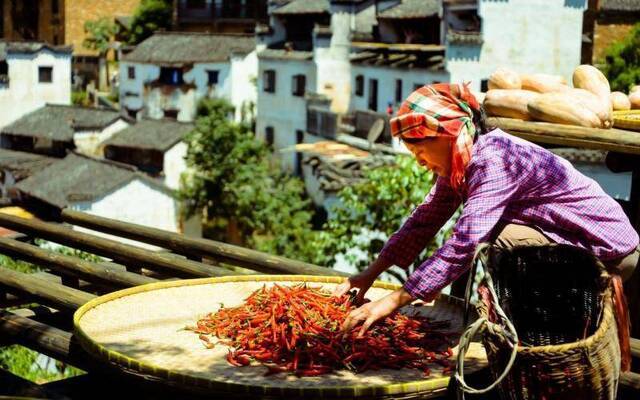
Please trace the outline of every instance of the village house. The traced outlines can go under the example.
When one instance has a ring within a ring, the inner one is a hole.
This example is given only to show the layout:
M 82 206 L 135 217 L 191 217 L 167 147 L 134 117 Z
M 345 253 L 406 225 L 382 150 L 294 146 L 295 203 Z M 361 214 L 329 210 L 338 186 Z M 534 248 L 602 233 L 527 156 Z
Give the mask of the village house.
M 57 160 L 54 158 L 48 157 L 41 155 L 23 152 L 8 150 L 0 148 L 0 204 L 10 202 L 12 190 L 15 184 L 44 169 Z
M 454 0 L 292 0 L 269 2 L 269 25 L 256 27 L 258 50 L 258 113 L 255 133 L 279 150 L 288 148 L 298 143 L 317 141 L 319 136 L 333 140 L 338 130 L 363 136 L 377 119 L 386 120 L 388 107 L 393 113 L 410 92 L 427 83 L 469 81 L 473 91 L 486 90 L 489 75 L 500 65 L 521 72 L 541 72 L 561 75 L 569 79 L 575 66 L 580 63 L 583 12 L 587 9 L 586 0 L 514 0 L 508 1 Z M 281 156 L 286 168 L 294 172 L 297 162 L 294 154 L 284 152 Z M 534 35 L 525 20 L 539 20 Z M 379 140 L 391 141 L 387 131 Z M 325 98 L 326 107 L 317 105 Z
M 159 178 L 164 179 L 164 184 L 171 189 L 178 189 L 182 173 L 186 171 L 186 165 L 185 158 L 187 150 L 187 145 L 184 141 L 185 136 L 194 128 L 194 124 L 165 120 L 156 120 L 144 119 L 117 133 L 104 143 L 104 158 L 136 166 L 140 170 Z
M 83 42 L 87 35 L 84 28 L 85 22 L 106 18 L 112 22 L 123 17 L 131 16 L 142 0 L 30 0 L 12 1 L 0 1 L 0 39 L 11 41 L 41 41 L 56 45 L 63 45 L 72 46 L 74 50 L 73 59 L 73 70 L 84 78 L 85 84 L 92 80 L 100 83 L 100 87 L 104 87 L 107 83 L 106 69 L 104 65 L 100 66 L 99 54 L 94 50 L 84 47 Z M 99 71 L 103 72 L 99 78 Z
M 267 6 L 268 0 L 178 0 L 173 2 L 174 8 L 173 19 L 174 30 L 181 31 L 230 33 L 242 33 L 253 34 L 257 23 L 264 23 L 268 21 Z
M 256 90 L 254 81 L 257 69 L 257 60 L 255 54 L 255 37 L 243 35 L 171 32 L 158 32 L 138 45 L 134 50 L 124 56 L 120 64 L 120 102 L 123 112 L 134 118 L 150 118 L 154 119 L 171 118 L 185 122 L 193 121 L 196 111 L 199 99 L 216 97 L 228 99 L 235 108 L 235 120 L 250 119 L 256 102 Z
M 10 42 L 0 41 L 0 129 L 28 113 L 41 107 L 46 103 L 61 104 L 71 104 L 71 55 L 72 49 L 68 47 L 50 46 L 46 44 L 37 42 Z
M 45 217 L 55 216 L 64 207 L 100 216 L 194 236 L 201 236 L 200 222 L 196 219 L 185 221 L 181 219 L 178 202 L 173 192 L 160 181 L 149 177 L 132 166 L 111 161 L 92 158 L 71 152 L 67 157 L 54 163 L 15 185 L 21 206 L 37 215 Z
M 0 132 L 0 147 L 13 150 L 43 154 L 55 157 L 64 157 L 68 151 L 75 150 L 90 155 L 101 155 L 101 143 L 108 139 L 115 133 L 125 128 L 129 125 L 127 118 L 123 117 L 117 112 L 105 109 L 48 104 L 43 107 L 31 112 L 5 127 Z

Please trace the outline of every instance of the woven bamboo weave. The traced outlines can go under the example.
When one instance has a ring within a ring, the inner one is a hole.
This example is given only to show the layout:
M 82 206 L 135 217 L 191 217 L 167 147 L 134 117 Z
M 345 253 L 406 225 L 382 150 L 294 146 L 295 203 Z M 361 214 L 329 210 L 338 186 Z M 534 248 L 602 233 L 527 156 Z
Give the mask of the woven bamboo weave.
M 615 128 L 626 129 L 631 130 L 640 131 L 640 110 L 629 110 L 625 111 L 614 111 L 613 116 L 614 121 L 613 124 Z

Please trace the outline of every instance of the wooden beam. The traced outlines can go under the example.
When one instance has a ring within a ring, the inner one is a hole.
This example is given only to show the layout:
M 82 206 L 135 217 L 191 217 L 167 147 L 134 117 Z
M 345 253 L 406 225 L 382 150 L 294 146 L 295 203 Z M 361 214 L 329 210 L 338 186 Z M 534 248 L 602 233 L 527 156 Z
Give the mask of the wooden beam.
M 0 238 L 0 253 L 54 270 L 66 276 L 83 279 L 87 281 L 118 288 L 135 286 L 150 283 L 156 282 L 156 279 L 136 274 L 119 269 L 86 261 L 76 257 L 61 254 L 43 249 L 37 246 L 32 245 L 9 239 Z
M 106 233 L 166 248 L 179 253 L 211 258 L 215 260 L 262 272 L 268 273 L 345 276 L 346 274 L 332 269 L 265 253 L 237 246 L 210 240 L 190 237 L 158 229 L 96 216 L 68 209 L 64 209 L 61 213 L 61 217 L 65 222 Z
M 630 154 L 640 154 L 640 135 L 636 132 L 618 129 L 603 129 L 539 122 L 534 122 L 498 117 L 489 117 L 486 125 L 500 128 L 512 134 L 534 142 L 561 145 L 572 147 L 590 148 Z
M 222 268 L 192 261 L 177 257 L 162 254 L 83 232 L 77 232 L 70 228 L 33 219 L 26 219 L 0 213 L 0 226 L 25 233 L 48 240 L 110 258 L 121 264 L 130 265 L 160 270 L 171 275 L 179 275 L 183 277 L 209 277 L 233 275 L 232 271 Z
M 621 373 L 620 378 L 619 384 L 623 387 L 627 389 L 632 389 L 638 395 L 640 395 L 640 374 L 633 372 L 627 372 L 625 373 Z
M 17 294 L 25 294 L 30 297 L 34 298 L 46 305 L 59 309 L 64 309 L 73 311 L 96 296 L 92 294 L 60 285 L 38 277 L 4 268 L 0 268 L 0 286 L 6 287 L 8 291 Z

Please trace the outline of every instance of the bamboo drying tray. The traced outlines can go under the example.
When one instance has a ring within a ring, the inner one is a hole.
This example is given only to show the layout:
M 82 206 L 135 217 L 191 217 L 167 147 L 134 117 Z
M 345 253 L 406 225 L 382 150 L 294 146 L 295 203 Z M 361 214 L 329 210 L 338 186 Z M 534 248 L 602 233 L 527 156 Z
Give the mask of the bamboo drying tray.
M 226 307 L 239 305 L 254 290 L 274 283 L 288 285 L 306 282 L 315 287 L 320 286 L 330 290 L 345 278 L 293 275 L 249 275 L 159 282 L 131 288 L 108 294 L 90 301 L 81 307 L 74 315 L 74 330 L 80 344 L 87 352 L 103 361 L 126 371 L 132 371 L 148 379 L 160 380 L 168 384 L 196 392 L 226 393 L 230 396 L 242 396 L 308 398 L 385 398 L 392 396 L 429 398 L 445 391 L 450 378 L 442 374 L 441 368 L 434 365 L 431 376 L 425 378 L 420 371 L 410 369 L 370 371 L 357 375 L 347 371 L 340 371 L 323 376 L 298 378 L 289 374 L 262 376 L 267 368 L 259 365 L 240 368 L 229 365 L 225 359 L 227 351 L 222 345 L 206 350 L 196 334 L 182 329 L 210 312 L 216 311 L 222 302 Z M 462 306 L 459 300 L 443 295 L 429 305 L 409 307 L 437 320 L 451 320 L 450 332 L 462 332 Z M 487 366 L 486 356 L 481 345 L 476 342 L 467 356 L 468 372 L 473 372 Z M 377 281 L 366 296 L 375 301 L 399 286 Z
M 614 127 L 624 129 L 632 130 L 636 131 L 640 131 L 640 110 L 628 110 L 626 111 L 614 111 L 613 116 L 614 121 L 613 123 Z

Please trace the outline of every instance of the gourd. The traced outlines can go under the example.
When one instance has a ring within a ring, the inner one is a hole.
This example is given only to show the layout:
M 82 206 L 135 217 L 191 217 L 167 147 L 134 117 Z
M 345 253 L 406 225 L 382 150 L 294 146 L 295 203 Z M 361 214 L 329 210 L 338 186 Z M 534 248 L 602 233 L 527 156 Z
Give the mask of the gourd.
M 527 120 L 532 120 L 527 108 L 527 104 L 532 100 L 538 97 L 540 94 L 532 91 L 522 90 L 495 89 L 487 91 L 483 105 L 488 115 L 506 117 Z
M 633 92 L 628 96 L 629 102 L 630 100 L 631 109 L 640 109 L 640 90 L 637 90 Z
M 597 114 L 584 105 L 582 101 L 576 96 L 566 92 L 560 92 L 556 93 L 545 93 L 530 101 L 527 108 L 530 115 L 535 119 L 548 122 L 589 127 L 595 128 L 600 127 L 602 123 Z
M 538 74 L 521 74 L 521 88 L 525 90 L 529 90 L 541 93 L 556 92 L 560 92 L 568 89 L 566 81 L 563 77 L 555 75 L 536 73 Z
M 606 111 L 606 115 L 599 115 L 603 123 L 603 127 L 608 128 L 612 126 L 612 110 L 610 85 L 603 73 L 596 68 L 590 65 L 580 65 L 574 70 L 573 77 L 573 84 L 575 88 L 584 89 L 592 93 L 598 97 L 603 106 Z
M 490 90 L 495 89 L 521 89 L 521 79 L 519 75 L 515 72 L 506 68 L 500 67 L 493 72 L 490 76 L 488 82 L 488 87 Z
M 613 110 L 615 111 L 622 110 L 628 110 L 631 108 L 631 104 L 627 95 L 622 92 L 617 91 L 611 93 L 610 98 Z

